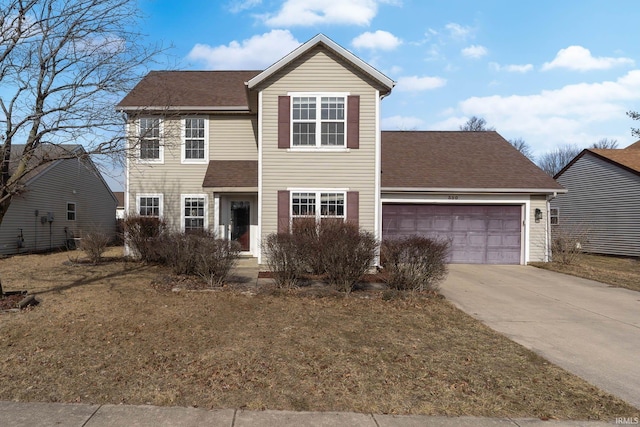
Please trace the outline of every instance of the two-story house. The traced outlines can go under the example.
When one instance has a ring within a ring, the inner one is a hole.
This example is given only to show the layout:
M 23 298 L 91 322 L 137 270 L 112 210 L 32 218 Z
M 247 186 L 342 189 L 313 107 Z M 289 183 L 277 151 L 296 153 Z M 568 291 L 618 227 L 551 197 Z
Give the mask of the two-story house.
M 454 244 L 453 261 L 524 263 L 547 258 L 547 220 L 535 227 L 529 219 L 543 214 L 547 218 L 548 198 L 561 188 L 493 131 L 480 138 L 451 133 L 457 137 L 441 139 L 442 133 L 407 132 L 401 137 L 380 131 L 380 102 L 393 89 L 394 81 L 321 33 L 263 71 L 162 71 L 149 73 L 117 106 L 129 116 L 128 132 L 137 157 L 128 161 L 126 183 L 126 212 L 163 217 L 172 227 L 185 231 L 201 228 L 215 230 L 219 236 L 240 242 L 245 253 L 261 260 L 260 241 L 270 233 L 288 231 L 295 217 L 336 217 L 353 222 L 379 236 L 415 232 L 449 238 Z M 454 156 L 464 155 L 475 144 L 489 154 L 475 157 L 492 162 L 489 167 L 474 162 L 473 167 L 484 171 L 461 169 L 465 177 L 451 181 L 452 186 L 438 184 L 448 176 L 447 160 L 465 164 L 464 159 L 445 159 L 449 142 L 456 145 Z M 450 219 L 444 227 L 438 213 L 412 210 L 416 205 L 433 206 L 444 203 L 460 208 L 445 214 Z M 429 157 L 434 144 L 439 152 L 437 188 L 427 163 L 416 163 Z M 482 256 L 466 257 L 470 249 L 484 252 Z M 508 219 L 495 219 L 506 214 L 503 204 L 511 207 Z M 510 173 L 506 177 L 495 167 L 504 165 Z M 520 174 L 525 178 L 509 183 L 512 174 Z M 476 180 L 484 174 L 493 174 L 493 179 Z M 413 134 L 412 144 L 405 144 L 404 137 Z M 391 218 L 383 230 L 383 213 Z M 413 218 L 397 217 L 398 209 Z

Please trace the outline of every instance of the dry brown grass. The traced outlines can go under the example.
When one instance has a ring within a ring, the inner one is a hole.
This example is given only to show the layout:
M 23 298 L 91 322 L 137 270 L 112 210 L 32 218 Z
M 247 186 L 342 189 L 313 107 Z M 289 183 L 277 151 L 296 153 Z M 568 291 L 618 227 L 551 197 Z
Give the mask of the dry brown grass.
M 172 405 L 225 408 L 371 412 L 376 413 L 533 417 L 569 419 L 606 419 L 637 414 L 637 410 L 564 371 L 475 321 L 440 298 L 382 299 L 381 294 L 355 292 L 351 298 L 302 296 L 294 292 L 277 294 L 224 291 L 169 292 L 150 287 L 150 282 L 167 271 L 135 263 L 113 262 L 100 265 L 65 265 L 68 254 L 18 256 L 0 261 L 2 279 L 8 289 L 25 288 L 37 294 L 42 304 L 25 312 L 0 315 L 0 400 Z
M 620 287 L 636 291 L 640 291 L 640 260 L 631 258 L 625 258 L 585 254 L 581 254 L 572 264 L 550 263 L 532 263 L 534 266 L 550 270 L 593 280 L 612 285 L 616 287 Z

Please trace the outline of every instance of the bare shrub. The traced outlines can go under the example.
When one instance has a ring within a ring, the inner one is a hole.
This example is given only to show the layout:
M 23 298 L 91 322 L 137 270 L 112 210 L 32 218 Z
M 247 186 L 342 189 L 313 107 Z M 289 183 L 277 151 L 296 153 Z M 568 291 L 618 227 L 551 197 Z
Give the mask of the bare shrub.
M 583 253 L 583 245 L 588 242 L 590 232 L 589 228 L 583 225 L 568 225 L 559 225 L 553 226 L 552 233 L 552 242 L 551 246 L 552 254 L 552 261 L 567 265 L 576 263 Z
M 313 275 L 321 275 L 325 272 L 323 263 L 319 254 L 321 251 L 319 236 L 319 226 L 314 218 L 295 218 L 292 224 L 292 233 L 297 249 L 297 254 L 299 261 L 303 264 L 307 271 Z
M 157 249 L 157 245 L 160 237 L 167 230 L 167 226 L 164 220 L 156 217 L 148 217 L 136 215 L 131 215 L 124 218 L 125 243 L 134 253 L 137 257 L 146 262 L 156 262 L 160 260 L 160 255 Z
M 241 246 L 238 242 L 225 240 L 217 238 L 213 235 L 202 234 L 193 236 L 198 243 L 197 250 L 194 254 L 196 261 L 196 274 L 205 280 L 211 286 L 220 286 L 226 282 L 238 259 L 241 250 Z
M 108 233 L 97 230 L 93 230 L 84 234 L 80 243 L 80 248 L 86 255 L 92 263 L 96 264 L 102 261 L 102 255 L 108 247 L 112 239 Z
M 199 242 L 194 235 L 177 232 L 166 232 L 155 239 L 155 252 L 158 257 L 158 261 L 170 268 L 174 274 L 194 275 L 196 271 L 196 261 L 195 254 L 197 254 Z
M 450 248 L 450 241 L 434 239 L 416 235 L 394 239 L 384 239 L 381 245 L 381 262 L 385 271 L 385 280 L 390 287 L 399 290 L 424 291 L 437 291 L 439 283 L 446 278 L 448 271 L 447 264 Z
M 318 226 L 318 252 L 317 256 L 321 261 L 324 272 L 328 281 L 342 291 L 348 296 L 356 284 L 371 267 L 375 258 L 378 242 L 373 233 L 359 229 L 357 225 L 339 220 L 323 220 Z
M 301 245 L 301 240 L 297 238 L 297 234 L 279 233 L 274 233 L 267 236 L 267 238 L 263 241 L 262 246 L 268 268 L 272 273 L 275 284 L 279 288 L 292 288 L 296 286 L 299 280 L 305 272 L 305 257 L 300 253 Z

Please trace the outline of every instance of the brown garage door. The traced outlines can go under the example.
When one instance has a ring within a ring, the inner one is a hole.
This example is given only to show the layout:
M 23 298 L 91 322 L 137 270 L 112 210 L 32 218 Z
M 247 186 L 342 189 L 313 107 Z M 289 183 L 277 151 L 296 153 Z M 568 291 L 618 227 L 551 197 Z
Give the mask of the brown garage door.
M 493 205 L 431 205 L 409 204 L 384 204 L 383 209 L 383 237 L 386 238 L 416 234 L 432 237 L 449 239 L 451 243 L 451 263 L 495 264 L 519 264 L 521 257 L 521 207 L 516 205 L 497 206 Z

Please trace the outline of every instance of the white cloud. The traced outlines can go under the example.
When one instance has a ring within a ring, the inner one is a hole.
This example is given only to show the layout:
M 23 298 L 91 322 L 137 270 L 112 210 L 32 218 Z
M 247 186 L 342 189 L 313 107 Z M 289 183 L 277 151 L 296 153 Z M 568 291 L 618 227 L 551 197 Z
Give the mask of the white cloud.
M 262 0 L 234 0 L 229 2 L 228 7 L 229 11 L 233 13 L 238 13 L 252 8 L 260 4 L 261 4 Z
M 465 48 L 461 51 L 462 55 L 469 58 L 477 59 L 482 57 L 488 54 L 488 53 L 487 49 L 483 46 L 479 45 L 472 45 Z
M 388 51 L 397 48 L 402 42 L 401 40 L 389 32 L 380 30 L 373 32 L 366 32 L 353 39 L 352 44 L 355 48 L 362 49 L 362 48 L 374 50 L 384 50 Z
M 456 23 L 448 23 L 445 27 L 449 32 L 450 36 L 455 39 L 464 40 L 472 34 L 472 29 L 469 27 L 465 27 L 460 25 Z
M 311 26 L 323 24 L 341 24 L 367 26 L 376 15 L 380 0 L 285 0 L 280 10 L 275 14 L 268 14 L 261 17 L 267 26 L 278 27 L 303 26 Z
M 397 85 L 395 89 L 400 92 L 405 91 L 409 92 L 413 92 L 436 89 L 445 85 L 447 80 L 439 77 L 422 76 L 424 77 L 412 76 L 406 76 L 398 79 Z
M 502 65 L 494 62 L 490 62 L 490 67 L 496 71 L 517 72 L 521 73 L 525 73 L 533 70 L 533 64 L 528 64 L 516 65 L 518 64 Z
M 421 119 L 416 117 L 408 116 L 403 116 L 398 115 L 394 116 L 381 119 L 381 128 L 385 130 L 414 130 L 424 128 L 425 122 Z
M 569 46 L 568 48 L 559 50 L 553 61 L 544 63 L 541 70 L 545 71 L 557 68 L 563 68 L 580 71 L 599 70 L 606 70 L 621 65 L 633 65 L 634 61 L 630 58 L 620 57 L 616 58 L 610 57 L 593 57 L 589 49 L 579 46 Z
M 614 81 L 607 81 L 596 83 L 585 83 L 568 85 L 556 90 L 547 90 L 531 95 L 472 97 L 460 102 L 455 112 L 450 112 L 452 116 L 477 116 L 485 118 L 490 126 L 494 127 L 505 137 L 526 136 L 526 140 L 538 151 L 545 151 L 557 145 L 567 143 L 586 144 L 595 142 L 594 136 L 601 133 L 597 128 L 619 120 L 624 121 L 629 105 L 640 103 L 640 70 L 634 70 Z M 451 124 L 455 117 L 450 117 L 444 121 L 434 125 L 446 129 Z
M 301 44 L 293 36 L 288 30 L 272 30 L 271 32 L 254 36 L 241 42 L 233 41 L 226 45 L 222 45 L 213 47 L 205 44 L 196 44 L 186 57 L 190 60 L 203 63 L 207 69 L 258 69 L 267 67 L 289 53 Z

